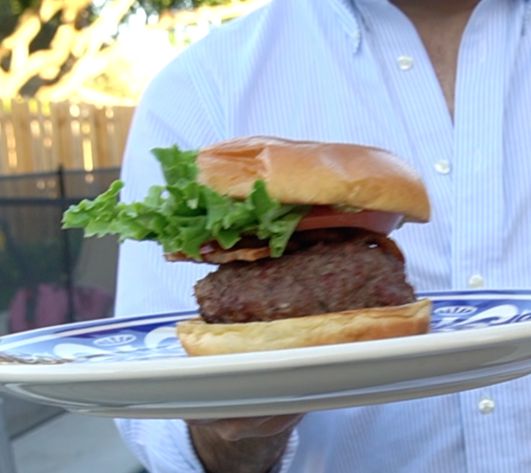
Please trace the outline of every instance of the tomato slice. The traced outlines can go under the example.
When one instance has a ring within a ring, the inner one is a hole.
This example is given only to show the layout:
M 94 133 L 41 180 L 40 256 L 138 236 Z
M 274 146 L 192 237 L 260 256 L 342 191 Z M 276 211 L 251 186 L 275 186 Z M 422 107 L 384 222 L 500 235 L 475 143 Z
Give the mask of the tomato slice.
M 400 225 L 403 219 L 403 214 L 379 211 L 364 210 L 357 212 L 351 212 L 338 210 L 330 206 L 314 206 L 306 216 L 300 222 L 295 231 L 300 231 L 324 228 L 331 228 L 350 227 L 361 228 L 386 235 L 390 233 Z

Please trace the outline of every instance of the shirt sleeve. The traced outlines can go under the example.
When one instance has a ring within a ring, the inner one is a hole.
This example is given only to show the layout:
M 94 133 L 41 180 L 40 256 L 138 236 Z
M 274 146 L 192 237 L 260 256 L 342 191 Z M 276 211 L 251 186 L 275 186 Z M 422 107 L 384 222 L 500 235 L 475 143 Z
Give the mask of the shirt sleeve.
M 185 422 L 180 420 L 150 420 L 116 419 L 115 422 L 126 445 L 136 456 L 145 468 L 151 473 L 204 473 L 204 469 L 195 453 Z M 288 442 L 286 451 L 281 460 L 271 473 L 288 473 L 298 445 L 298 435 L 295 429 Z
M 291 466 L 293 462 L 296 453 L 299 442 L 298 428 L 296 427 L 293 431 L 289 439 L 287 444 L 286 449 L 281 460 L 277 466 L 277 469 L 271 473 L 289 473 L 291 470 Z
M 125 185 L 120 198 L 127 202 L 144 199 L 150 186 L 163 183 L 163 176 L 158 162 L 151 152 L 153 148 L 177 145 L 183 149 L 195 149 L 221 139 L 221 135 L 212 118 L 212 112 L 217 104 L 205 104 L 205 92 L 199 93 L 197 84 L 200 74 L 194 61 L 179 57 L 156 77 L 146 91 L 135 112 L 131 126 L 122 166 L 121 177 Z M 169 264 L 164 260 L 161 247 L 156 242 L 139 242 L 128 240 L 119 247 L 117 287 L 115 310 L 116 316 L 125 316 L 162 313 L 196 309 L 196 304 L 193 295 L 193 284 L 213 268 L 207 264 L 185 263 Z M 205 82 L 200 86 L 206 88 L 209 84 Z
M 116 419 L 115 423 L 126 445 L 150 473 L 204 473 L 204 469 L 196 455 L 184 420 L 152 420 Z
M 195 149 L 223 138 L 222 124 L 214 120 L 220 106 L 214 99 L 215 95 L 195 62 L 183 57 L 169 65 L 149 86 L 135 112 L 123 161 L 121 176 L 125 184 L 120 198 L 124 201 L 143 200 L 149 187 L 163 182 L 163 177 L 157 161 L 151 153 L 152 148 L 177 145 L 183 149 Z M 115 313 L 117 317 L 171 312 L 196 309 L 196 303 L 193 294 L 193 284 L 215 267 L 193 263 L 167 263 L 163 258 L 161 248 L 156 243 L 127 241 L 120 245 Z M 152 473 L 203 473 L 203 469 L 190 440 L 186 423 L 181 420 L 116 419 L 116 425 L 125 443 L 142 464 Z M 291 436 L 286 453 L 278 466 L 277 473 L 287 473 L 297 444 L 297 433 Z

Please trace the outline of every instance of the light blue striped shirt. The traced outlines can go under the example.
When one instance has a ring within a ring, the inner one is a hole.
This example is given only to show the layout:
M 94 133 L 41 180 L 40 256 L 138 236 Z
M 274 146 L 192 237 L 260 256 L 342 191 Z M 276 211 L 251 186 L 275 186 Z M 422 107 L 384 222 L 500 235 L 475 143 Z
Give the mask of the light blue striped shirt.
M 176 143 L 190 149 L 235 136 L 265 134 L 300 139 L 353 142 L 387 148 L 418 168 L 430 192 L 433 208 L 432 223 L 407 226 L 393 234 L 407 255 L 409 280 L 420 290 L 478 288 L 531 288 L 531 8 L 525 0 L 482 0 L 466 27 L 459 54 L 453 123 L 430 61 L 410 21 L 386 0 L 273 0 L 269 6 L 219 29 L 189 49 L 161 73 L 148 89 L 135 117 L 123 167 L 126 200 L 142 198 L 148 186 L 163 179 L 149 149 Z M 405 402 L 308 414 L 291 439 L 279 470 L 285 473 L 420 473 L 531 473 L 531 379 L 525 378 L 463 393 Z M 193 264 L 166 264 L 155 244 L 126 242 L 120 252 L 117 316 L 195 308 L 192 284 L 212 268 Z M 202 472 L 182 422 L 178 420 L 130 420 L 117 422 L 126 442 L 152 473 Z M 488 397 L 496 406 L 491 413 L 481 412 L 480 401 Z

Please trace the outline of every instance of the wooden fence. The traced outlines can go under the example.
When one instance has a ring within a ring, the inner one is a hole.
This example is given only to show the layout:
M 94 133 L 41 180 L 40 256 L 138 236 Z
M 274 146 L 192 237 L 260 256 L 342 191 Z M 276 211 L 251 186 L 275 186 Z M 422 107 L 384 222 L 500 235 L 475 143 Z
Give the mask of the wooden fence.
M 66 169 L 82 169 L 89 172 L 98 168 L 116 167 L 120 165 L 134 108 L 130 106 L 101 106 L 68 102 L 52 103 L 45 103 L 33 100 L 15 100 L 0 101 L 0 175 L 54 171 L 61 165 Z

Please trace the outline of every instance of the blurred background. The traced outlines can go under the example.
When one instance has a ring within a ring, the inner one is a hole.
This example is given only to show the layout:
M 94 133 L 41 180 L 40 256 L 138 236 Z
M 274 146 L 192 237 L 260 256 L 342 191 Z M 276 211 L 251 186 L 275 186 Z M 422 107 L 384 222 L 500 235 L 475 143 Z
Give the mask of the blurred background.
M 116 268 L 117 244 L 114 238 L 84 239 L 79 231 L 60 231 L 61 214 L 69 205 L 102 192 L 119 175 L 122 155 L 135 106 L 146 85 L 161 68 L 188 46 L 222 24 L 264 5 L 265 0 L 0 0 L 0 335 L 51 325 L 112 316 L 113 310 Z M 0 473 L 80 473 L 97 471 L 103 473 L 139 473 L 142 469 L 121 443 L 112 421 L 68 414 L 59 409 L 33 404 L 0 394 Z

